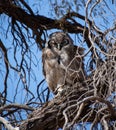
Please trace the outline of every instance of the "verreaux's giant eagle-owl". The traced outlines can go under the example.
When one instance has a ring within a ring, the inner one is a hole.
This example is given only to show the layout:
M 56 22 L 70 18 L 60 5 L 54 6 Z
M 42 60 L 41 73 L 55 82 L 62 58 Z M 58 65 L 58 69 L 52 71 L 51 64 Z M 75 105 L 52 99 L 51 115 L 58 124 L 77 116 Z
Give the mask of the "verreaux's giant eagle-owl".
M 62 92 L 62 91 L 66 86 L 70 87 L 75 83 L 73 82 L 83 81 L 84 79 L 84 67 L 82 55 L 84 51 L 85 50 L 81 47 L 75 46 L 73 43 L 73 41 L 68 34 L 61 32 L 54 32 L 56 33 L 52 33 L 49 37 L 49 39 L 45 46 L 45 47 L 42 52 L 43 71 L 43 72 L 49 87 L 52 92 L 56 94 L 57 93 Z

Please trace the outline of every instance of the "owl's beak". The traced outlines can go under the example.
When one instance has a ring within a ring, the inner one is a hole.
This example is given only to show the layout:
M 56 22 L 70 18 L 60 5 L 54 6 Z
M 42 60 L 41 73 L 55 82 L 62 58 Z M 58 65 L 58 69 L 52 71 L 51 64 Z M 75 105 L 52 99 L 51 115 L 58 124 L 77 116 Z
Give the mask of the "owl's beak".
M 59 51 L 60 49 L 61 51 L 61 47 L 59 43 L 57 47 Z

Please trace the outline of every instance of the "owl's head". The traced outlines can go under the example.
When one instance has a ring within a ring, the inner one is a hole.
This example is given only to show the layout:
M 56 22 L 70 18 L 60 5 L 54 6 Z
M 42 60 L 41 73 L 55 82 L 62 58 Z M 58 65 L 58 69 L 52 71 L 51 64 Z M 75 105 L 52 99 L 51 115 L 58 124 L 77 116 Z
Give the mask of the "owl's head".
M 46 47 L 51 48 L 52 49 L 53 48 L 57 48 L 55 49 L 61 50 L 62 48 L 63 47 L 69 45 L 69 44 L 73 44 L 73 40 L 71 39 L 69 35 L 63 32 L 54 32 L 56 33 L 52 33 L 49 37 L 49 39 L 47 43 L 46 42 Z

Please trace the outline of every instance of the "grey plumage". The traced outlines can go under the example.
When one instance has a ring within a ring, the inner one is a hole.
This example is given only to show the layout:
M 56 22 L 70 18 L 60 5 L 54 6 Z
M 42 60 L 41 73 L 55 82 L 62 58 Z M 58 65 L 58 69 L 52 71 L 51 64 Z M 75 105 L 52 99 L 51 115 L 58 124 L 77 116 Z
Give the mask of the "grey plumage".
M 73 41 L 68 34 L 61 32 L 55 32 L 49 36 L 49 39 L 45 46 L 45 47 L 42 52 L 43 52 L 42 57 L 43 65 L 43 69 L 44 75 L 50 89 L 51 90 L 55 93 L 61 92 L 66 86 L 71 87 L 74 82 L 80 81 L 80 82 L 84 80 L 84 69 L 83 58 L 80 56 L 84 53 L 84 49 L 73 44 Z

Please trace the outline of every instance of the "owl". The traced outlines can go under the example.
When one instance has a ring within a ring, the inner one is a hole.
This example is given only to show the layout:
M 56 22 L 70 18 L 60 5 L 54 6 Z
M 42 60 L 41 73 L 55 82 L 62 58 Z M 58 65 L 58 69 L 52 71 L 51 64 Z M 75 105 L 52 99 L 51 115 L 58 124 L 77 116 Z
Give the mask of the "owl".
M 46 80 L 51 91 L 55 94 L 61 93 L 68 85 L 68 88 L 72 86 L 75 82 L 82 82 L 84 79 L 84 67 L 83 60 L 82 56 L 84 52 L 84 48 L 76 46 L 73 44 L 73 40 L 71 39 L 69 35 L 63 32 L 55 32 L 50 35 L 49 38 L 48 42 L 46 42 L 45 47 L 42 51 L 42 52 L 43 72 Z

